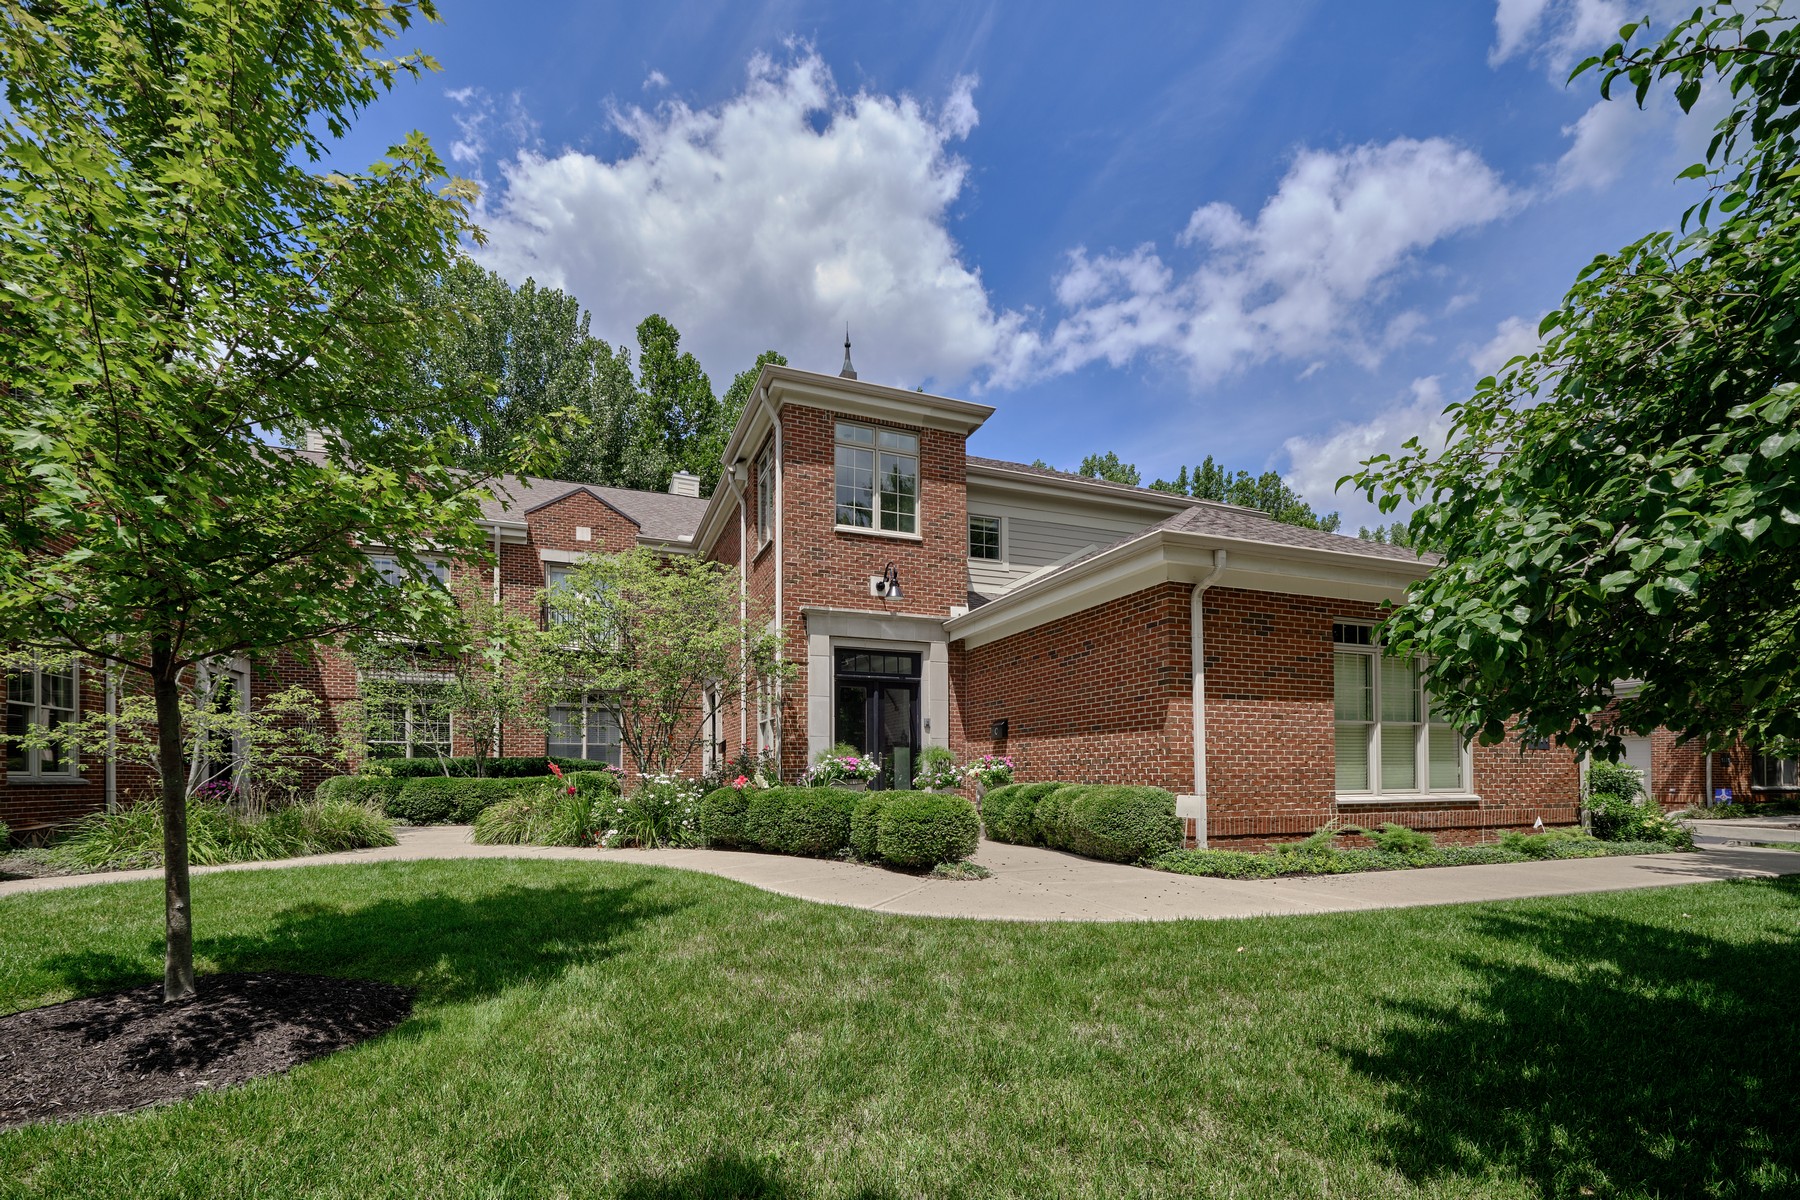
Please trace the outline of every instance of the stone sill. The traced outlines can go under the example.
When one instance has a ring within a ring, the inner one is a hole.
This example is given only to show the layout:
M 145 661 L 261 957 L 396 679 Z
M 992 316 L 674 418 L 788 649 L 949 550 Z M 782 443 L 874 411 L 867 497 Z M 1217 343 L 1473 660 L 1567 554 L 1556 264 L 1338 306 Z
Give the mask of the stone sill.
M 1396 793 L 1377 796 L 1353 795 L 1336 797 L 1336 804 L 1341 807 L 1370 808 L 1377 809 L 1385 807 L 1428 805 L 1437 806 L 1475 806 L 1481 803 L 1481 796 L 1465 793 Z
M 835 525 L 833 531 L 837 533 L 922 543 L 923 539 L 920 534 L 875 529 L 856 526 Z

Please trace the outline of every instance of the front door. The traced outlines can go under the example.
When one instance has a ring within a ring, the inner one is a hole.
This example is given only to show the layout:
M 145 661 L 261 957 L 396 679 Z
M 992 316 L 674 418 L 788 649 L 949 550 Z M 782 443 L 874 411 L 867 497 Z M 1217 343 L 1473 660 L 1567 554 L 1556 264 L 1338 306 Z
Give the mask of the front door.
M 868 650 L 838 650 L 835 658 L 836 740 L 880 759 L 881 775 L 876 786 L 887 788 L 909 788 L 912 784 L 919 746 L 920 655 Z

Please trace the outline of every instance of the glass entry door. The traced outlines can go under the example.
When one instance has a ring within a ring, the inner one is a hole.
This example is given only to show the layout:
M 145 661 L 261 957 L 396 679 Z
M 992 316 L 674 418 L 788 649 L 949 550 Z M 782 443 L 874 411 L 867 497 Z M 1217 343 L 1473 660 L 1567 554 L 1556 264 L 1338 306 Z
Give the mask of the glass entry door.
M 919 749 L 920 655 L 864 650 L 838 650 L 835 657 L 836 740 L 878 757 L 881 763 L 881 775 L 875 786 L 886 788 L 911 788 Z

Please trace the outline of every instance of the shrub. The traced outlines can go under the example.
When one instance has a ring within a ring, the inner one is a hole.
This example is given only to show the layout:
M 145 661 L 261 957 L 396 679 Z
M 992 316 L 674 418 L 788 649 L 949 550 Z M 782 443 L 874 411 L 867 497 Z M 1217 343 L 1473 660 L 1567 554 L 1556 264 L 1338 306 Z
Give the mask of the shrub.
M 630 847 L 655 848 L 669 846 L 694 846 L 700 843 L 699 800 L 697 785 L 675 776 L 651 775 L 644 778 L 630 796 L 614 802 L 614 813 L 606 822 L 609 827 L 603 836 L 604 844 L 611 848 Z
M 392 798 L 398 794 L 405 783 L 402 779 L 349 775 L 328 778 L 319 785 L 313 799 L 318 802 L 330 801 L 351 803 L 386 811 Z
M 394 844 L 391 823 L 373 811 L 354 804 L 329 799 L 277 809 L 264 819 L 250 821 L 226 805 L 192 799 L 188 801 L 189 861 L 198 866 L 291 857 Z M 146 801 L 112 812 L 97 812 L 84 817 L 46 854 L 50 864 L 69 870 L 105 870 L 159 867 L 162 862 L 163 823 L 160 802 Z
M 1578 832 L 1559 830 L 1546 830 L 1540 833 L 1526 834 L 1515 831 L 1507 831 L 1500 836 L 1499 844 L 1503 848 L 1530 858 L 1596 857 L 1606 854 L 1605 848 L 1596 844 L 1599 840 Z
M 392 822 L 371 806 L 341 800 L 327 799 L 275 809 L 265 820 L 265 828 L 271 836 L 306 848 L 299 853 L 329 853 L 396 844 Z
M 379 759 L 366 763 L 359 773 L 400 779 L 419 778 L 476 778 L 478 759 L 468 756 L 441 758 Z M 510 756 L 487 759 L 481 769 L 482 776 L 488 778 L 536 778 L 548 775 L 548 764 L 553 763 L 566 772 L 596 770 L 599 765 L 590 760 L 553 756 Z
M 504 799 L 554 786 L 551 776 L 541 776 L 534 778 L 473 778 L 459 777 L 415 778 L 402 781 L 402 786 L 386 801 L 387 815 L 416 824 L 451 823 L 472 824 L 483 808 Z
M 1176 814 L 1174 794 L 1160 788 L 1098 785 L 1061 789 L 1048 795 L 1039 805 L 1046 844 L 1089 857 L 1120 862 L 1146 860 L 1183 846 L 1183 826 Z M 1042 809 L 1047 803 L 1059 807 L 1054 827 L 1042 821 Z
M 593 797 L 579 793 L 570 794 L 565 786 L 555 786 L 547 781 L 536 781 L 530 789 L 519 789 L 482 809 L 475 817 L 471 839 L 480 844 L 514 844 L 580 846 L 593 845 L 596 839 L 596 806 Z
M 0 851 L 4 851 L 10 844 L 10 829 L 4 821 L 0 819 Z
M 1023 845 L 1040 844 L 1043 840 L 1037 824 L 1036 811 L 1040 799 L 1064 785 L 1057 783 L 1006 784 L 987 792 L 981 802 L 981 816 L 988 837 L 993 840 Z
M 1402 855 L 1427 853 L 1436 847 L 1432 835 L 1390 822 L 1374 830 L 1351 827 L 1343 832 L 1359 832 L 1379 851 Z
M 745 826 L 748 837 L 757 847 L 781 853 L 808 856 L 827 856 L 846 848 L 850 839 L 850 816 L 857 799 L 857 793 L 830 787 L 779 787 L 753 793 L 747 808 Z
M 1078 792 L 1084 790 L 1087 785 L 1055 784 L 1043 792 L 1031 809 L 1030 821 L 1035 843 L 1067 850 L 1071 832 L 1070 821 L 1070 806 Z
M 879 822 L 888 797 L 891 793 L 886 792 L 864 793 L 853 806 L 850 825 L 850 847 L 853 854 L 862 861 L 873 862 L 879 860 Z
M 610 770 L 573 770 L 567 772 L 564 777 L 569 785 L 575 786 L 579 793 L 598 799 L 620 796 L 622 787 L 618 774 Z
M 715 789 L 704 796 L 699 804 L 699 824 L 701 837 L 707 845 L 722 848 L 740 848 L 750 845 L 746 828 L 746 818 L 750 797 L 755 793 L 749 789 L 726 786 Z
M 893 791 L 882 794 L 877 821 L 877 852 L 882 861 L 902 868 L 927 868 L 968 858 L 978 846 L 979 823 L 972 805 L 959 796 L 915 791 Z

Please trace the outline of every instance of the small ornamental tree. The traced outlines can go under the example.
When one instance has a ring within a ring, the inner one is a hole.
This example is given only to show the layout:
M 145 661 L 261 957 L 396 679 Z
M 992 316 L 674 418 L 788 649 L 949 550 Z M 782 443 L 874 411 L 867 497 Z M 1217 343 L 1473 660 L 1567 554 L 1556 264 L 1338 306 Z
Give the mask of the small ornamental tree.
M 1619 42 L 1573 72 L 1600 75 L 1602 95 L 1628 84 L 1640 103 L 1660 84 L 1689 110 L 1705 89 L 1725 88 L 1733 101 L 1701 162 L 1682 174 L 1709 182 L 1711 194 L 1683 216 L 1682 233 L 1657 232 L 1586 265 L 1561 304 L 1541 322 L 1542 347 L 1510 362 L 1451 410 L 1452 426 L 1442 449 L 1411 441 L 1399 457 L 1376 456 L 1349 480 L 1390 512 L 1408 500 L 1420 506 L 1407 531 L 1442 559 L 1389 616 L 1382 637 L 1394 652 L 1427 658 L 1433 704 L 1456 725 L 1493 743 L 1511 728 L 1614 758 L 1622 752 L 1621 733 L 1669 726 L 1716 749 L 1741 736 L 1760 746 L 1792 745 L 1800 735 L 1800 272 L 1800 105 L 1800 25 L 1773 3 L 1747 12 L 1726 6 L 1695 13 L 1652 42 L 1644 25 L 1625 25 Z M 1615 685 L 1628 678 L 1642 683 L 1621 697 Z
M 197 665 L 230 655 L 266 662 L 287 648 L 374 633 L 428 642 L 445 635 L 452 606 L 426 559 L 482 552 L 476 480 L 452 470 L 456 424 L 478 422 L 485 399 L 453 388 L 416 389 L 407 365 L 434 330 L 418 315 L 426 283 L 454 262 L 473 191 L 444 181 L 443 163 L 417 133 L 360 175 L 316 167 L 356 114 L 429 60 L 379 57 L 382 44 L 434 10 L 430 0 L 184 0 L 0 5 L 0 439 L 0 644 L 118 664 L 148 687 L 155 706 L 165 839 L 166 999 L 195 995 L 185 821 L 182 677 Z M 266 438 L 320 436 L 316 454 L 283 451 Z M 362 547 L 382 546 L 385 574 Z
M 778 658 L 782 635 L 755 617 L 740 622 L 740 590 L 736 574 L 718 563 L 687 557 L 664 558 L 642 548 L 615 555 L 584 557 L 567 578 L 546 595 L 560 687 L 569 695 L 598 692 L 617 717 L 622 743 L 640 774 L 668 774 L 694 755 L 702 743 L 709 719 L 734 701 L 744 699 L 749 681 L 776 682 L 791 674 L 791 665 Z

